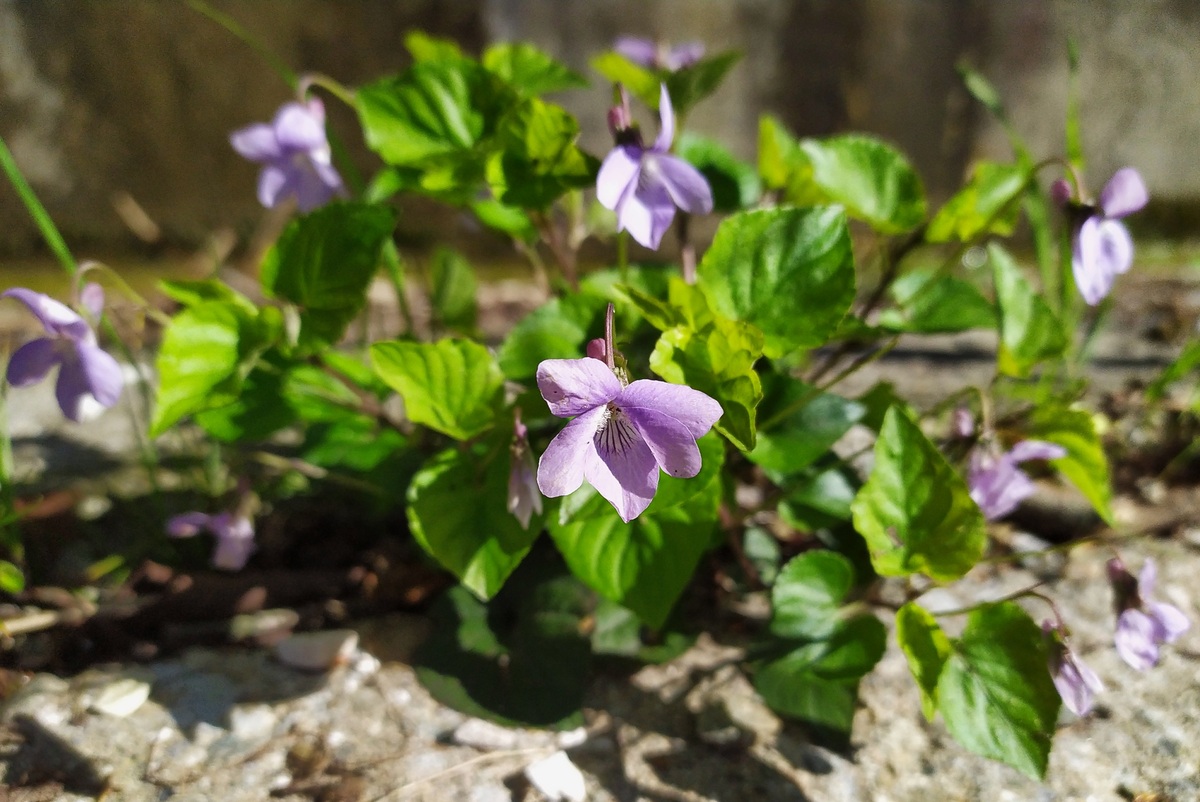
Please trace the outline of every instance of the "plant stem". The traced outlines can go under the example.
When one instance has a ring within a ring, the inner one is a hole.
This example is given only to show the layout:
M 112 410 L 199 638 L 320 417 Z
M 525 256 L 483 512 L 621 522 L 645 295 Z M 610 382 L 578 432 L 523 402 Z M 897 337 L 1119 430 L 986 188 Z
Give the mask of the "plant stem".
M 1032 585 L 998 598 L 980 602 L 965 607 L 939 612 L 929 611 L 936 617 L 947 617 L 968 614 L 986 606 L 1012 601 L 1029 596 L 1036 596 L 1043 599 L 1047 598 L 1036 590 L 1045 584 L 1047 580 L 1041 580 Z
M 296 73 L 280 58 L 230 16 L 214 8 L 202 0 L 187 0 L 187 5 L 197 12 L 211 20 L 225 29 L 260 55 L 285 82 L 292 88 L 296 88 L 298 81 Z
M 385 242 L 382 252 L 384 264 L 396 295 L 399 313 L 403 319 L 401 332 L 413 333 L 413 323 L 411 310 L 407 298 L 405 278 L 402 260 L 394 242 L 389 238 Z
M 42 236 L 68 275 L 73 277 L 78 269 L 77 264 L 65 242 L 50 216 L 21 172 L 4 140 L 0 137 L 0 165 L 36 224 Z

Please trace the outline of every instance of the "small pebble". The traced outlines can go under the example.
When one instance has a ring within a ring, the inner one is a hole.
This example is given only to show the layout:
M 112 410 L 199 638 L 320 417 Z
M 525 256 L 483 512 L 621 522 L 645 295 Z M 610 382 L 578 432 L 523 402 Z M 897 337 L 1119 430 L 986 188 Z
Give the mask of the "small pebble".
M 149 698 L 151 687 L 149 683 L 131 678 L 119 678 L 105 685 L 97 691 L 89 706 L 90 711 L 121 718 L 129 716 L 141 707 Z
M 525 768 L 524 774 L 532 785 L 553 802 L 584 802 L 587 795 L 583 773 L 572 763 L 565 751 L 559 751 L 546 758 L 532 763 Z
M 327 671 L 339 665 L 347 664 L 355 652 L 358 644 L 358 634 L 352 630 L 341 629 L 294 634 L 275 645 L 274 652 L 277 659 L 284 664 L 293 668 L 310 671 Z

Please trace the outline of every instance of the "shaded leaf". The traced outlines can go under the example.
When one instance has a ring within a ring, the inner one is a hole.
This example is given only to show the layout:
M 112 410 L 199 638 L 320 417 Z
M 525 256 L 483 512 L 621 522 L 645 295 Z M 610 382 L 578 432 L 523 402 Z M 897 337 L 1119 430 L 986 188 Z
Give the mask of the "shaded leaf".
M 413 478 L 407 492 L 407 515 L 414 538 L 438 562 L 457 576 L 464 586 L 484 600 L 493 596 L 529 551 L 541 528 L 535 521 L 527 530 L 507 509 L 507 490 L 510 465 L 505 453 L 481 466 L 481 453 L 451 449 L 432 457 Z
M 1040 361 L 1061 356 L 1069 343 L 1061 323 L 1043 298 L 1033 290 L 1010 255 L 999 244 L 993 243 L 988 246 L 989 259 L 992 265 L 996 291 L 1001 347 L 998 356 L 998 370 L 1009 375 L 1024 377 Z
M 831 551 L 813 550 L 797 556 L 783 566 L 771 591 L 772 606 L 771 631 L 777 637 L 797 639 L 819 640 L 830 637 L 844 621 L 840 613 L 842 604 L 854 581 L 854 571 L 849 559 Z
M 1047 667 L 1047 655 L 1042 632 L 1021 607 L 1011 601 L 984 606 L 971 613 L 962 637 L 952 642 L 952 649 L 937 683 L 937 704 L 951 734 L 970 751 L 1008 764 L 1037 780 L 1045 773 L 1060 702 Z
M 985 521 L 962 479 L 915 424 L 904 413 L 893 407 L 886 414 L 874 451 L 875 459 L 870 476 L 857 495 L 852 506 L 854 526 L 867 541 L 873 566 L 879 574 L 902 576 L 920 572 L 938 580 L 956 579 L 972 568 L 983 554 L 987 538 Z
M 950 642 L 932 615 L 926 610 L 913 602 L 908 602 L 896 612 L 896 631 L 899 644 L 907 659 L 909 667 L 921 693 L 923 711 L 926 718 L 932 720 L 937 710 L 937 684 L 943 668 L 951 652 Z

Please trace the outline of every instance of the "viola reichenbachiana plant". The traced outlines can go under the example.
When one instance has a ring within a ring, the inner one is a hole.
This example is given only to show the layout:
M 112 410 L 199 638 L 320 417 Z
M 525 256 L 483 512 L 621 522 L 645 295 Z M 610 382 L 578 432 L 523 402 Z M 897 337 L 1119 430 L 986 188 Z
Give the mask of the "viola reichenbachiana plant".
M 1084 344 L 1076 334 L 1133 263 L 1133 241 L 1119 219 L 1144 205 L 1148 194 L 1136 170 L 1121 169 L 1094 201 L 1082 183 L 1079 157 L 1036 162 L 1014 136 L 1014 163 L 978 162 L 960 192 L 932 211 L 915 170 L 895 147 L 863 134 L 797 139 L 770 115 L 761 118 L 757 164 L 746 164 L 717 142 L 684 129 L 689 111 L 716 89 L 738 55 L 624 39 L 592 64 L 614 86 L 614 107 L 594 109 L 615 136 L 607 155 L 580 149 L 578 120 L 545 96 L 586 85 L 585 78 L 527 43 L 496 43 L 475 59 L 451 42 L 412 34 L 408 69 L 353 89 L 310 75 L 272 120 L 233 132 L 231 151 L 262 165 L 256 194 L 264 206 L 289 205 L 296 213 L 261 261 L 261 305 L 215 279 L 162 284 L 179 307 L 162 334 L 149 434 L 197 426 L 236 460 L 284 429 L 300 433 L 299 455 L 273 464 L 374 489 L 376 503 L 402 505 L 414 541 L 460 582 L 433 609 L 441 623 L 424 656 L 420 675 L 440 698 L 498 720 L 541 725 L 572 724 L 592 655 L 657 659 L 687 644 L 674 611 L 707 552 L 726 548 L 738 557 L 741 590 L 769 589 L 773 613 L 746 661 L 759 693 L 778 712 L 840 733 L 850 730 L 860 681 L 882 656 L 889 633 L 868 590 L 892 576 L 924 588 L 961 579 L 990 551 L 987 521 L 1009 515 L 1036 487 L 1019 462 L 1069 481 L 1110 521 L 1109 470 L 1092 415 L 1081 404 Z M 935 616 L 911 591 L 893 626 L 930 717 L 940 714 L 962 745 L 1038 777 L 1044 772 L 1061 703 L 1085 716 L 1101 683 L 1070 648 L 1069 628 L 1050 599 L 1032 589 L 1004 600 Z M 409 270 L 393 240 L 397 196 L 421 195 L 460 210 L 512 242 L 551 297 L 496 343 L 477 335 L 474 273 L 461 255 L 442 247 L 422 275 Z M 103 298 L 87 289 L 80 314 L 43 295 L 15 288 L 3 294 L 25 305 L 47 332 L 10 356 L 7 383 L 23 387 L 57 370 L 58 402 L 78 422 L 119 400 L 122 370 L 95 339 Z M 837 394 L 838 382 L 910 335 L 994 328 L 999 342 L 994 381 L 920 414 L 884 384 L 856 399 Z M 1188 624 L 1181 611 L 1152 599 L 1153 564 L 1135 578 L 1117 561 L 1110 570 L 1121 610 L 1115 646 L 1132 667 L 1146 671 Z M 241 474 L 240 488 L 207 510 L 174 510 L 163 536 L 213 536 L 215 567 L 235 571 L 254 560 L 257 497 Z M 335 164 L 318 89 L 351 106 L 379 168 L 364 186 Z M 378 273 L 392 281 L 403 318 L 393 338 L 357 347 L 346 338 Z M 1001 244 L 1025 213 L 1040 244 L 1039 278 L 1031 279 Z M 862 475 L 833 446 L 855 424 L 874 431 L 874 465 Z M 611 269 L 582 269 L 576 255 L 585 239 L 614 240 L 618 263 Z M 8 515 L 3 582 L 12 591 L 23 583 L 21 540 Z M 62 242 L 3 150 L 6 170 L 53 244 Z M 628 236 L 648 249 L 678 249 L 679 270 L 660 254 L 630 265 Z M 966 73 L 968 88 L 998 114 L 1000 101 L 981 75 Z M 694 239 L 696 217 L 721 216 L 707 249 Z M 1162 382 L 1181 378 L 1198 363 L 1193 346 Z M 938 622 L 944 615 L 966 615 L 966 628 L 952 638 Z M 961 256 L 986 253 L 988 271 L 966 271 Z M 411 315 L 409 297 L 427 299 L 430 320 Z M 790 561 L 765 525 L 789 534 Z M 636 117 L 658 124 L 649 147 Z M 1043 625 L 1018 600 L 1052 615 Z

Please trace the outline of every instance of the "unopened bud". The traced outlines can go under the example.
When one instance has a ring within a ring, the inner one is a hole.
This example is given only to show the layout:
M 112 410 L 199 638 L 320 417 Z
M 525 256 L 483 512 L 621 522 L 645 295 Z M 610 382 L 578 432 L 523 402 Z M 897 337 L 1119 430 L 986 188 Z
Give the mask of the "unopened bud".
M 604 338 L 596 338 L 588 342 L 586 348 L 586 356 L 605 362 L 607 362 L 607 350 Z

